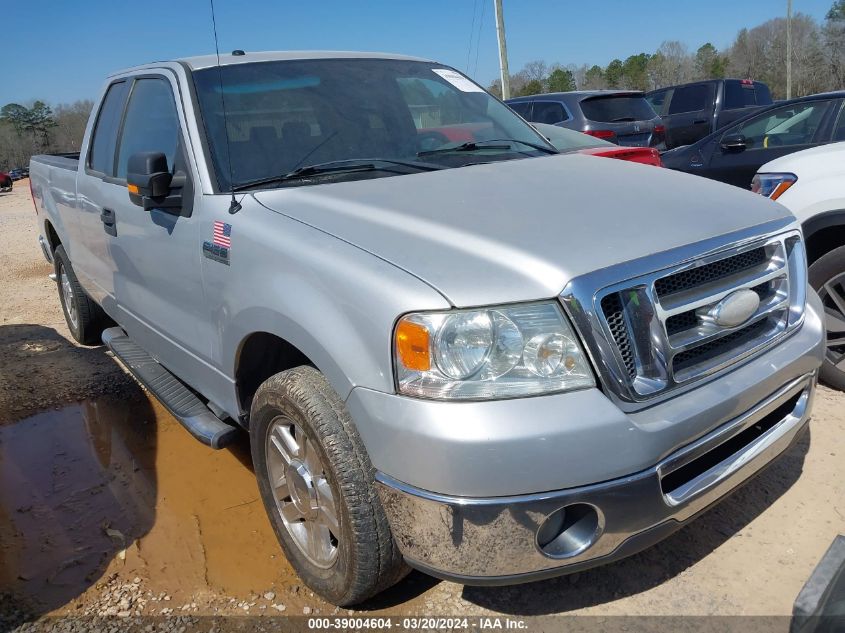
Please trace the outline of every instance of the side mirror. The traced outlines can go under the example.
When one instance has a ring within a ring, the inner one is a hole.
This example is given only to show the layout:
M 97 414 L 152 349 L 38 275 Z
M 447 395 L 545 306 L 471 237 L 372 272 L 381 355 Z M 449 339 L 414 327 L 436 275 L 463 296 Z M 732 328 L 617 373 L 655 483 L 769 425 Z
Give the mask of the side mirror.
M 720 146 L 725 152 L 743 152 L 747 147 L 747 140 L 745 136 L 741 134 L 731 134 L 725 136 L 721 139 Z
M 171 196 L 171 186 L 175 184 L 173 175 L 169 171 L 165 154 L 160 152 L 138 152 L 129 157 L 127 169 L 127 185 L 130 201 L 146 210 L 158 208 L 181 208 L 181 192 Z

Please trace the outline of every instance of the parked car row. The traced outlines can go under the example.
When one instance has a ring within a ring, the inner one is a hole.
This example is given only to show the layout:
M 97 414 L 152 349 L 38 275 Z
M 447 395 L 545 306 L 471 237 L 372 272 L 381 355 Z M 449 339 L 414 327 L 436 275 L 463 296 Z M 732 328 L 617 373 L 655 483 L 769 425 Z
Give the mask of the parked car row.
M 216 449 L 247 433 L 262 501 L 287 559 L 309 588 L 336 605 L 356 604 L 396 583 L 411 568 L 467 584 L 506 584 L 546 578 L 617 560 L 660 541 L 736 489 L 792 446 L 808 426 L 820 366 L 826 358 L 825 319 L 842 286 L 826 284 L 824 302 L 808 284 L 805 251 L 817 248 L 788 209 L 751 192 L 674 171 L 583 155 L 613 151 L 596 138 L 554 135 L 543 124 L 589 132 L 654 154 L 665 130 L 642 93 L 581 93 L 516 101 L 540 132 L 466 76 L 433 60 L 367 53 L 239 52 L 148 64 L 110 75 L 93 108 L 79 155 L 33 156 L 31 181 L 41 248 L 54 267 L 58 298 L 71 334 L 82 344 L 105 344 L 195 438 Z
M 12 169 L 8 172 L 8 176 L 14 181 L 20 180 L 29 176 L 29 168 L 16 168 Z
M 773 104 L 767 84 L 746 79 L 721 79 L 701 81 L 650 91 L 644 96 L 662 120 L 666 130 L 666 149 L 691 144 L 761 107 Z
M 786 101 L 760 109 L 711 134 L 692 144 L 662 153 L 662 159 L 666 167 L 707 177 L 748 189 L 753 176 L 763 164 L 782 156 L 815 146 L 845 140 L 845 91 L 815 95 Z
M 529 122 L 549 124 L 576 130 L 622 145 L 654 147 L 668 149 L 691 144 L 759 108 L 772 104 L 771 93 L 765 84 L 750 80 L 722 79 L 702 81 L 664 88 L 649 92 L 611 90 L 595 91 L 577 91 L 533 95 L 508 99 L 506 103 Z

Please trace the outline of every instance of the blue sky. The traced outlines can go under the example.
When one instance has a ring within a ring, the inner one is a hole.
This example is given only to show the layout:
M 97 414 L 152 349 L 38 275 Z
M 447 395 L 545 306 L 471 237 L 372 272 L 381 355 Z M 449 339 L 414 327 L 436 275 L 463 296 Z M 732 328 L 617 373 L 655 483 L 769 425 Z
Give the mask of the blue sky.
M 214 52 L 209 0 L 148 0 L 130 3 L 117 0 L 54 1 L 34 4 L 18 3 L 21 12 L 4 10 L 0 55 L 5 70 L 0 75 L 0 104 L 38 98 L 55 103 L 95 97 L 106 75 L 113 70 L 151 61 Z M 469 50 L 469 74 L 485 86 L 499 74 L 492 0 L 318 0 L 309 2 L 282 0 L 215 0 L 221 51 L 319 49 L 385 51 L 425 56 L 466 71 Z M 543 59 L 548 62 L 601 64 L 639 52 L 653 52 L 664 39 L 679 39 L 693 50 L 708 40 L 721 49 L 730 45 L 738 29 L 753 26 L 786 12 L 786 0 L 599 0 L 594 2 L 554 0 L 504 0 L 509 59 L 512 73 L 529 60 Z M 834 0 L 794 0 L 794 9 L 822 20 Z

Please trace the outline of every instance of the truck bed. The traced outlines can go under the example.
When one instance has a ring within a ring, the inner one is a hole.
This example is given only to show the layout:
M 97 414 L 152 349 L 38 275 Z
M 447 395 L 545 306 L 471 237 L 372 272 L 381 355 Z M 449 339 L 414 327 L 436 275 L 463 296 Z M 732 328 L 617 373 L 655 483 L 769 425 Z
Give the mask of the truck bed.
M 31 164 L 38 163 L 54 167 L 76 171 L 78 168 L 78 164 L 80 155 L 79 151 L 74 153 L 67 153 L 45 154 L 37 155 L 31 157 Z

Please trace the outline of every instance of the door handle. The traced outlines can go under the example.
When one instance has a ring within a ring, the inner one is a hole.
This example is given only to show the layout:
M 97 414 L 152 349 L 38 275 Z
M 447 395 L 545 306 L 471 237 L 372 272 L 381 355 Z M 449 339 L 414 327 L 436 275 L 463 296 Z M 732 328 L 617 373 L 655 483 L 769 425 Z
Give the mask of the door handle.
M 115 214 L 113 210 L 108 209 L 104 208 L 101 212 L 100 217 L 101 221 L 106 225 L 114 225 L 115 221 Z
M 708 120 L 704 119 L 693 120 L 693 124 L 697 125 L 700 124 L 704 124 L 708 122 L 706 121 Z
M 108 235 L 117 236 L 116 227 L 116 216 L 114 210 L 103 208 L 100 215 L 100 218 L 104 226 L 104 230 Z

